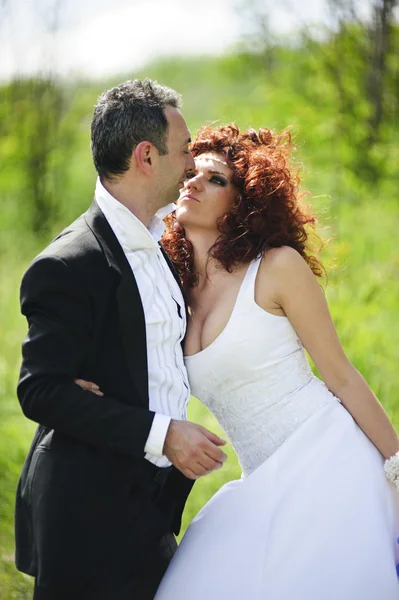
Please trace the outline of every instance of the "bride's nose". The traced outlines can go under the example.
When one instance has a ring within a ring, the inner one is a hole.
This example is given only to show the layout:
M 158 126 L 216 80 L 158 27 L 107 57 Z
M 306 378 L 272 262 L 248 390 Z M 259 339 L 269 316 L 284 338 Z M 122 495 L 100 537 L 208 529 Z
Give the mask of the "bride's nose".
M 187 179 L 185 183 L 185 187 L 190 190 L 190 189 L 194 189 L 198 192 L 200 190 L 202 185 L 201 180 L 201 175 L 202 174 L 198 173 L 197 174 Z

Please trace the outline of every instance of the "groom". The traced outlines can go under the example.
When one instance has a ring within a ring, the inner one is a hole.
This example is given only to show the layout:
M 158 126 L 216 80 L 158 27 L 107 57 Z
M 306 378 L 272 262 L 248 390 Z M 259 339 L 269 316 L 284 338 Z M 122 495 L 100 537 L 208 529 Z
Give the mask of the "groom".
M 151 600 L 177 546 L 173 534 L 179 531 L 182 511 L 194 479 L 220 467 L 225 458 L 220 438 L 198 425 L 185 421 L 189 390 L 181 346 L 185 334 L 186 312 L 178 278 L 158 243 L 163 231 L 162 219 L 172 210 L 187 170 L 193 167 L 187 126 L 179 110 L 180 98 L 176 92 L 149 80 L 133 80 L 108 90 L 99 98 L 92 121 L 92 153 L 98 176 L 94 202 L 85 214 L 62 232 L 33 262 L 25 274 L 21 286 L 21 309 L 30 327 L 24 342 L 18 395 L 24 414 L 39 424 L 19 481 L 16 505 L 16 562 L 18 569 L 35 577 L 34 600 Z M 97 383 L 100 390 L 86 391 L 73 382 L 77 378 Z

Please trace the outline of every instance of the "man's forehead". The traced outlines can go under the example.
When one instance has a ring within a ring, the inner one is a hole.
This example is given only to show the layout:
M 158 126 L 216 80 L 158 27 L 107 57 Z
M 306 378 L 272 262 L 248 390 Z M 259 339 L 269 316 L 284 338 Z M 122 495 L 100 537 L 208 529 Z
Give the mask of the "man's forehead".
M 180 136 L 188 141 L 190 137 L 190 133 L 184 118 L 179 109 L 168 105 L 165 109 L 165 115 L 168 121 L 169 127 L 169 133 L 173 132 L 176 136 L 176 134 Z

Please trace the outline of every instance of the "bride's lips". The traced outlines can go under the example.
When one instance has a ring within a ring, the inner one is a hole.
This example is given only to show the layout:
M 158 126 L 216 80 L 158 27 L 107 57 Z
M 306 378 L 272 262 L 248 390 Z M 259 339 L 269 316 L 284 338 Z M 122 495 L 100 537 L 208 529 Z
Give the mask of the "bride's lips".
M 198 202 L 199 202 L 198 199 L 193 196 L 189 194 L 185 194 L 179 198 L 180 201 L 187 200 L 192 200 Z

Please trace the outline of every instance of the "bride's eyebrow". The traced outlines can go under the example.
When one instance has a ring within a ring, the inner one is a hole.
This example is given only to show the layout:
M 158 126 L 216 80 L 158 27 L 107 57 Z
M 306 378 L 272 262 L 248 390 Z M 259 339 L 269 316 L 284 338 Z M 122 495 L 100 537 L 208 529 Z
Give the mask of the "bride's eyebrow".
M 223 173 L 218 171 L 209 169 L 208 172 L 211 174 L 215 174 L 223 176 L 228 182 L 229 180 L 226 174 Z

